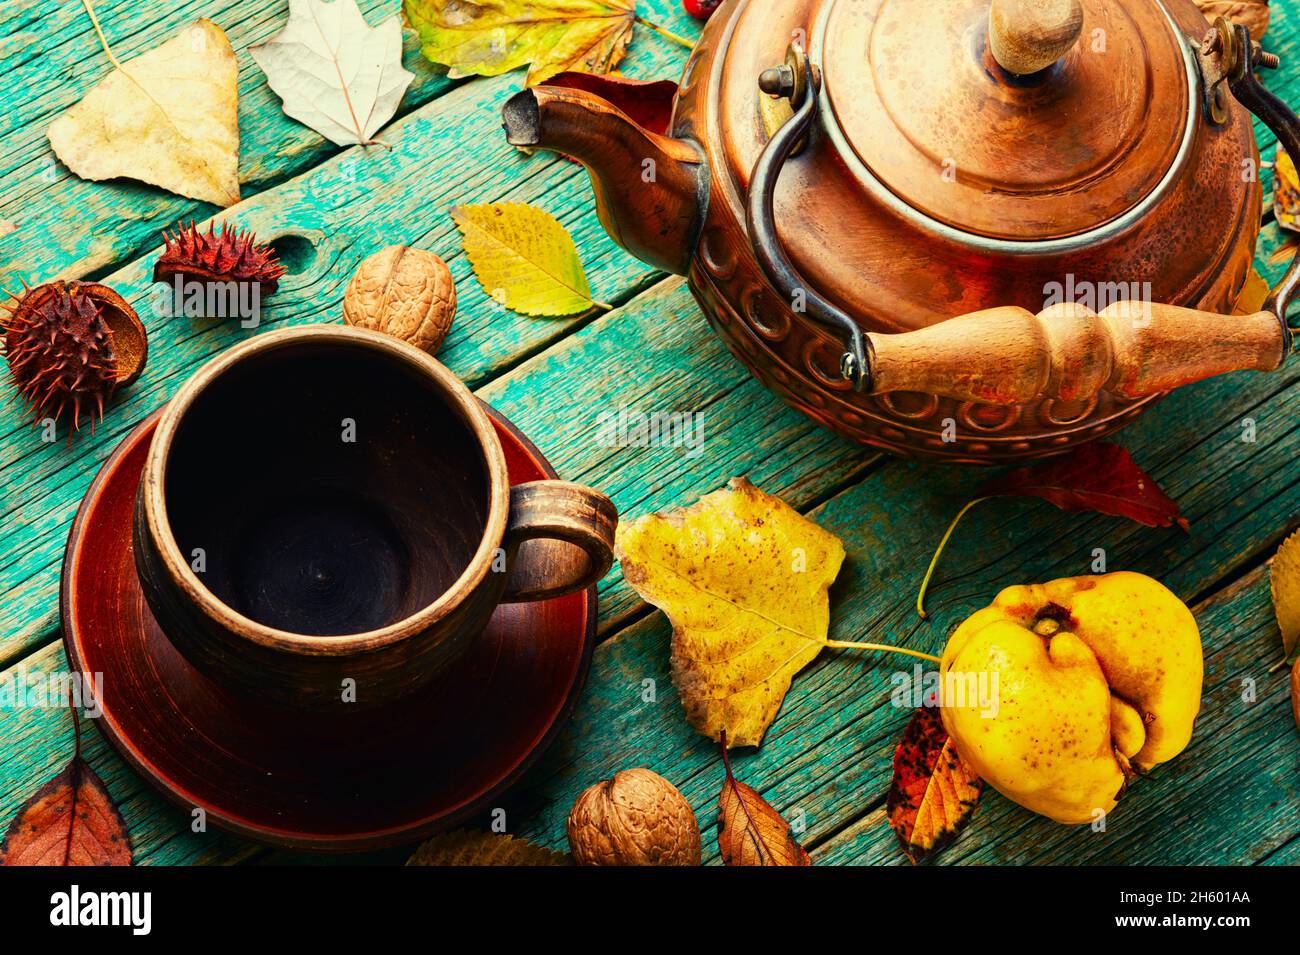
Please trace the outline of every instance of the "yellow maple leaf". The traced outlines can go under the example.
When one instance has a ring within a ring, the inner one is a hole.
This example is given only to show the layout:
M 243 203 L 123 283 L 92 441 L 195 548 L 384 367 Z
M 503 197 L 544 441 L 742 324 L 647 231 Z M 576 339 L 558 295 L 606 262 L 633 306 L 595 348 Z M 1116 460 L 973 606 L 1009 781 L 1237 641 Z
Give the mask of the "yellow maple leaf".
M 52 122 L 47 134 L 55 154 L 77 176 L 90 181 L 124 177 L 142 181 L 181 195 L 227 207 L 239 202 L 237 99 L 238 70 L 233 49 L 220 26 L 201 18 L 168 42 L 122 64 L 109 54 L 115 68 L 80 100 Z
M 756 746 L 775 717 L 795 675 L 826 647 L 829 622 L 829 591 L 846 555 L 841 541 L 778 499 L 762 492 L 744 478 L 736 478 L 724 489 L 708 494 L 693 506 L 666 514 L 653 514 L 619 525 L 615 550 L 627 581 L 643 598 L 665 612 L 673 626 L 671 667 L 690 725 L 716 741 L 724 731 L 728 746 Z

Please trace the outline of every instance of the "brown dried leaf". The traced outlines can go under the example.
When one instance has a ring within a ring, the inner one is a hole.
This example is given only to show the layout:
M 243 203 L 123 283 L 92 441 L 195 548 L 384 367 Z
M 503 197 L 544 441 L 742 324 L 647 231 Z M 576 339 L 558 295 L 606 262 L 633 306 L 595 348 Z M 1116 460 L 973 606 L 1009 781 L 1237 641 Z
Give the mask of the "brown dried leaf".
M 1283 645 L 1284 658 L 1290 660 L 1300 646 L 1300 529 L 1283 541 L 1270 565 L 1270 585 L 1273 603 Z
M 423 843 L 407 861 L 407 866 L 514 866 L 518 867 L 565 866 L 573 864 L 569 856 L 508 835 L 469 830 L 459 830 L 437 835 Z
M 718 845 L 724 864 L 732 866 L 810 866 L 811 862 L 807 852 L 800 846 L 786 820 L 752 788 L 734 778 L 723 737 L 723 752 L 725 779 L 719 798 L 718 827 Z
M 895 752 L 893 781 L 887 798 L 888 818 L 903 850 L 914 864 L 935 855 L 952 842 L 973 813 L 982 791 L 983 781 L 961 758 L 944 729 L 938 707 L 920 707 L 906 728 Z
M 131 842 L 125 823 L 102 782 L 84 759 L 77 755 L 64 770 L 44 785 L 22 807 L 12 822 L 0 850 L 0 866 L 128 866 L 132 864 Z

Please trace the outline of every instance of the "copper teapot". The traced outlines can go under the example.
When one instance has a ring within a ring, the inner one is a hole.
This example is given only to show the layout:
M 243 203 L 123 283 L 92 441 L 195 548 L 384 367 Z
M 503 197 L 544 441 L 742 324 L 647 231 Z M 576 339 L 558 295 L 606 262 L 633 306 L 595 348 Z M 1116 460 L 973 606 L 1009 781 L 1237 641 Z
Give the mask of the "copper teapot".
M 1256 80 L 1255 69 L 1279 65 L 1241 27 L 1220 18 L 1212 28 L 1189 0 L 729 0 L 714 14 L 683 72 L 669 137 L 646 130 L 591 92 L 541 86 L 516 94 L 503 108 L 509 143 L 570 153 L 590 169 L 603 225 L 624 248 L 654 266 L 685 275 L 711 324 L 759 380 L 793 406 L 849 438 L 906 456 L 978 464 L 1042 457 L 1115 431 L 1173 388 L 1232 370 L 1275 370 L 1291 350 L 1286 306 L 1300 278 L 1296 262 L 1254 315 L 1228 315 L 1250 271 L 1262 210 L 1251 110 L 1300 158 L 1300 119 Z

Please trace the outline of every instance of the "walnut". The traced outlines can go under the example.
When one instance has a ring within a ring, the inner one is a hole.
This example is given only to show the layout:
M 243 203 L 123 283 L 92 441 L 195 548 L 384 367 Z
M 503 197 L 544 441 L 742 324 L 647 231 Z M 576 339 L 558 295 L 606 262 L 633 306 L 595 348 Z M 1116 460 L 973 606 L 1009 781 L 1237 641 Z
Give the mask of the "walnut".
M 568 819 L 568 838 L 574 859 L 580 865 L 623 866 L 698 866 L 701 861 L 700 833 L 693 811 L 681 793 L 667 780 L 644 767 L 618 772 L 612 780 L 603 781 L 586 790 L 575 802 Z
M 1222 16 L 1230 21 L 1246 25 L 1253 40 L 1258 41 L 1262 40 L 1269 26 L 1270 13 L 1267 0 L 1196 0 L 1196 4 L 1209 22 L 1213 23 L 1217 17 Z
M 456 291 L 449 269 L 441 258 L 431 252 L 405 246 L 390 246 L 366 258 L 359 266 L 346 291 L 343 304 L 344 319 L 350 325 L 383 332 L 406 341 L 431 354 L 436 353 L 446 339 L 456 311 Z

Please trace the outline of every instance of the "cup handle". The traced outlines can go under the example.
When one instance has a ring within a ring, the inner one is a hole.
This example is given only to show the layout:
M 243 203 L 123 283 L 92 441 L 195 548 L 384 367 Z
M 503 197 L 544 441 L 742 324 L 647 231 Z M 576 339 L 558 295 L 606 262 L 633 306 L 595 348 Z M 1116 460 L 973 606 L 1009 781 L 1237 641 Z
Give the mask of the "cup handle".
M 606 495 L 578 484 L 552 479 L 512 486 L 509 522 L 504 542 L 509 577 L 503 602 L 510 603 L 539 601 L 584 590 L 599 581 L 613 565 L 614 536 L 618 521 L 617 509 Z

